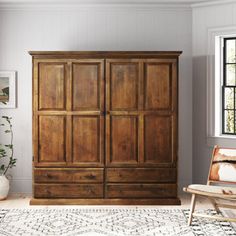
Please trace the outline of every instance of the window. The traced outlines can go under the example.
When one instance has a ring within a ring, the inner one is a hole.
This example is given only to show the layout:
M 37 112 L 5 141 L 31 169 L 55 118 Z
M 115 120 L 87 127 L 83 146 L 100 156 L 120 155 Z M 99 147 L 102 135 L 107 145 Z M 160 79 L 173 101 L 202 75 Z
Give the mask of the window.
M 223 41 L 223 64 L 222 97 L 222 134 L 225 134 L 236 135 L 236 37 L 232 38 L 224 38 Z
M 207 124 L 206 129 L 206 139 L 207 145 L 211 146 L 217 145 L 225 147 L 235 147 L 236 143 L 236 88 L 236 26 L 230 26 L 228 27 L 210 28 L 208 29 L 207 52 L 207 99 L 206 120 Z

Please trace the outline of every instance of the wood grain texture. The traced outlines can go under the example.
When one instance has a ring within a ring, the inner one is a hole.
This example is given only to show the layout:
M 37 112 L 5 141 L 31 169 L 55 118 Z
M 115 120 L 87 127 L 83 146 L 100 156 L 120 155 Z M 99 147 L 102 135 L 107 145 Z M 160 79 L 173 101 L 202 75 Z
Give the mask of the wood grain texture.
M 147 199 L 136 199 L 132 198 L 126 199 L 75 199 L 67 199 L 63 198 L 57 199 L 52 199 L 46 198 L 48 199 L 39 198 L 41 199 L 32 198 L 30 201 L 30 205 L 180 205 L 181 201 L 177 198 L 173 198 Z
M 177 127 L 178 119 L 178 57 L 181 52 L 127 52 L 31 52 L 33 59 L 33 132 L 34 157 L 34 198 L 30 204 L 164 204 L 179 204 L 176 191 L 177 185 L 177 171 L 178 131 Z
M 111 123 L 110 127 L 111 132 L 110 137 L 111 149 L 110 158 L 110 162 L 114 164 L 115 163 L 123 163 L 127 164 L 131 162 L 132 163 L 137 163 L 138 161 L 138 128 L 137 117 L 133 116 L 112 116 L 111 119 Z
M 149 63 L 145 63 L 145 72 L 144 85 L 145 91 L 144 90 L 145 105 L 145 109 L 147 110 L 158 109 L 170 109 L 171 104 L 171 65 L 169 64 L 157 63 L 151 62 Z
M 80 169 L 76 168 L 38 168 L 34 169 L 34 179 L 35 183 L 58 183 L 56 182 L 63 183 L 83 183 L 98 182 L 102 183 L 104 180 L 103 175 L 104 177 L 103 169 L 96 168 L 84 168 Z
M 137 110 L 138 108 L 138 100 L 139 78 L 139 63 L 119 61 L 114 61 L 110 63 L 110 78 L 106 78 L 111 80 L 110 81 L 110 90 L 111 98 L 110 102 L 111 110 Z
M 131 197 L 140 198 L 151 198 L 176 197 L 177 193 L 177 188 L 176 184 L 107 184 L 107 194 L 108 198 L 133 198 Z
M 66 141 L 66 129 L 65 127 L 66 123 L 65 116 L 40 116 L 39 119 L 39 162 L 45 162 L 49 163 L 58 162 L 65 162 L 66 160 L 66 145 L 65 147 Z
M 65 109 L 65 101 L 66 103 L 65 90 L 66 81 L 65 72 L 65 66 L 64 64 L 54 63 L 40 63 L 39 66 L 39 82 L 38 80 L 39 86 L 39 109 L 42 110 L 46 109 L 57 110 L 61 110 Z
M 106 174 L 107 182 L 111 183 L 112 182 L 120 182 L 118 183 L 124 182 L 128 182 L 133 183 L 142 182 L 146 183 L 151 182 L 161 183 L 166 182 L 166 183 L 171 182 L 175 183 L 176 181 L 177 176 L 176 169 L 174 168 L 107 168 L 106 170 Z
M 178 56 L 183 52 L 181 51 L 29 51 L 29 54 L 33 56 L 34 59 L 44 59 L 48 58 L 57 59 L 63 59 L 76 58 L 80 59 L 81 58 L 90 58 L 88 59 L 95 58 L 123 58 L 121 59 L 128 58 L 163 58 L 161 59 L 170 58 L 178 58 Z
M 172 130 L 171 125 L 172 127 L 171 117 L 165 116 L 145 116 L 144 123 L 144 133 L 145 139 L 144 137 L 145 162 L 158 163 L 172 163 L 172 133 L 171 135 Z
M 99 110 L 100 108 L 100 100 L 104 101 L 102 96 L 100 99 L 100 91 L 101 83 L 103 83 L 103 78 L 101 78 L 101 70 L 103 70 L 102 66 L 101 68 L 101 63 L 91 62 L 85 62 L 79 61 L 73 63 L 72 75 L 73 81 L 72 85 L 73 101 L 73 110 Z
M 37 198 L 102 198 L 103 196 L 103 185 L 101 184 L 34 184 L 34 197 Z
M 73 149 L 73 155 L 72 162 L 75 163 L 86 162 L 99 163 L 101 162 L 100 158 L 100 148 L 104 148 L 100 146 L 100 138 L 103 138 L 103 136 L 100 132 L 100 123 L 99 116 L 73 116 L 73 143 L 72 141 Z

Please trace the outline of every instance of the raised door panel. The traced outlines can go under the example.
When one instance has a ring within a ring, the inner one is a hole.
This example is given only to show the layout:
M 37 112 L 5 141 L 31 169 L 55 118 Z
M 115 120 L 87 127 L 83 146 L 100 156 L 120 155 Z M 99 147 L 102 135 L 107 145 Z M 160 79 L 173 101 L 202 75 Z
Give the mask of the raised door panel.
M 66 81 L 65 64 L 55 63 L 48 63 L 44 62 L 46 63 L 39 63 L 39 72 L 38 77 L 39 75 L 38 84 L 38 96 L 39 110 L 64 110 L 66 105 L 66 95 L 65 97 L 66 90 L 65 85 L 66 87 Z
M 172 154 L 173 150 L 172 143 L 172 120 L 171 116 L 163 116 L 151 115 L 147 115 L 144 119 L 144 162 L 146 163 L 161 164 L 170 164 L 173 162 L 173 158 Z
M 152 62 L 148 63 L 145 63 L 144 89 L 145 110 L 167 109 L 171 109 L 171 75 L 172 77 L 171 69 L 171 64 L 167 63 L 159 63 Z
M 40 116 L 39 119 L 39 138 L 38 142 L 39 142 L 38 160 L 39 164 L 44 162 L 44 164 L 48 163 L 48 165 L 55 164 L 65 163 L 66 159 L 66 120 L 65 116 L 54 116 L 48 115 L 50 116 Z
M 73 164 L 101 164 L 103 160 L 103 118 L 99 116 L 74 116 L 72 126 L 73 133 L 72 144 L 72 160 Z
M 102 84 L 103 86 L 102 75 L 102 69 L 103 71 L 102 63 L 97 62 L 83 62 L 79 62 L 73 63 L 72 72 L 72 88 L 73 100 L 72 102 L 73 106 L 73 110 L 100 110 L 103 103 L 103 96 L 102 98 L 103 91 Z
M 137 110 L 138 108 L 138 101 L 139 79 L 139 64 L 138 62 L 134 62 L 114 61 L 109 64 L 109 70 L 110 72 L 107 79 L 110 80 L 110 92 L 109 90 L 110 96 L 110 110 Z
M 112 116 L 110 122 L 110 152 L 108 156 L 110 156 L 110 159 L 108 161 L 112 164 L 133 164 L 138 163 L 138 126 L 137 117 L 135 116 Z

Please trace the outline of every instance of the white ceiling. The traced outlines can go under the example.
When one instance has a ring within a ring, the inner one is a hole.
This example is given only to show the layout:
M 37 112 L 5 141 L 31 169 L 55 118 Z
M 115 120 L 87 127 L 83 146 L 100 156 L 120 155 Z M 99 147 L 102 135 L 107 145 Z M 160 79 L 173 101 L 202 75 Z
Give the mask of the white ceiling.
M 11 9 L 13 7 L 19 8 L 30 7 L 38 7 L 42 6 L 47 7 L 72 7 L 81 5 L 96 6 L 100 6 L 122 5 L 131 6 L 136 5 L 143 6 L 148 5 L 146 6 L 156 5 L 170 7 L 194 7 L 214 5 L 236 2 L 236 0 L 0 0 L 0 8 L 7 8 Z
M 0 0 L 0 3 L 97 3 L 95 4 L 104 3 L 135 3 L 146 4 L 151 3 L 170 4 L 172 3 L 177 4 L 185 4 L 202 3 L 206 2 L 205 3 L 214 1 L 216 0 Z M 221 2 L 228 1 L 226 0 L 221 0 Z

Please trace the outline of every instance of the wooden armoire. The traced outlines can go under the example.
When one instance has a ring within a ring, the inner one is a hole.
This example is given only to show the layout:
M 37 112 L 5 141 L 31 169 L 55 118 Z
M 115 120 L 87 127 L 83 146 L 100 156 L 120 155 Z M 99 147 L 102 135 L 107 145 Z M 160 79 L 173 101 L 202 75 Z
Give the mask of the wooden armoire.
M 148 51 L 131 51 L 92 52 L 80 51 L 64 52 L 32 51 L 33 63 L 33 197 L 30 204 L 180 204 L 177 194 L 178 110 L 178 58 L 181 52 L 177 51 L 162 52 Z

